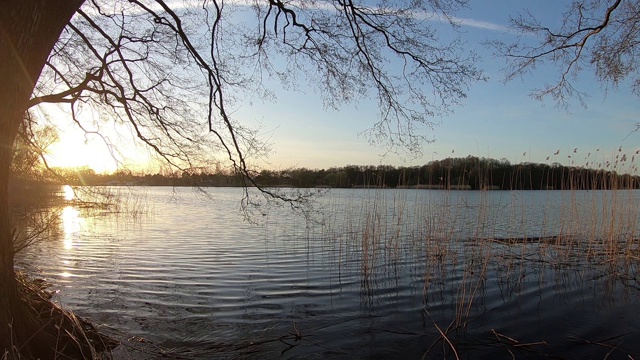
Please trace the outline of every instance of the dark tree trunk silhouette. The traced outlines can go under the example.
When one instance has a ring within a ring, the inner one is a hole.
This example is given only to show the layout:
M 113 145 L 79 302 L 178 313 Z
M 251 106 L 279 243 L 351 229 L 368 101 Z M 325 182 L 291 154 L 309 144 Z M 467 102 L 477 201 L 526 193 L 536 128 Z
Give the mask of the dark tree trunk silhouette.
M 13 352 L 12 348 L 24 350 L 32 347 L 24 343 L 30 339 L 34 344 L 38 338 L 34 323 L 20 297 L 14 271 L 13 231 L 9 222 L 8 191 L 8 183 L 13 143 L 28 105 L 30 97 L 48 56 L 64 28 L 84 0 L 57 1 L 53 0 L 11 0 L 0 2 L 0 79 L 1 83 L 0 90 L 0 356 L 6 351 Z M 32 356 L 47 356 L 33 351 L 26 351 Z

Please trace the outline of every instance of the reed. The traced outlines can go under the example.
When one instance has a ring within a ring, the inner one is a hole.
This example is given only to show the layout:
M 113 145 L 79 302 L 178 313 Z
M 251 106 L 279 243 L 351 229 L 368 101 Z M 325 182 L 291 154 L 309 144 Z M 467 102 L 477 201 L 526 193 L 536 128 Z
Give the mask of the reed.
M 631 180 L 605 178 L 601 176 L 587 179 L 576 173 L 568 173 L 562 181 L 567 187 L 554 190 L 512 191 L 473 191 L 384 189 L 354 190 L 347 209 L 336 209 L 329 205 L 322 231 L 322 238 L 331 239 L 337 248 L 338 267 L 345 267 L 356 258 L 360 264 L 363 298 L 368 305 L 375 303 L 376 291 L 389 275 L 405 264 L 422 279 L 422 297 L 427 312 L 433 304 L 442 303 L 442 291 L 452 295 L 450 326 L 444 330 L 433 321 L 442 341 L 455 352 L 455 338 L 449 336 L 451 332 L 465 329 L 471 321 L 484 312 L 483 304 L 487 283 L 493 283 L 505 288 L 505 292 L 517 295 L 532 284 L 523 282 L 534 274 L 540 288 L 551 280 L 559 290 L 586 279 L 600 278 L 604 291 L 611 291 L 618 286 L 638 286 L 637 270 L 640 258 L 639 209 L 638 195 Z M 535 346 L 540 344 L 520 343 L 496 332 L 498 343 L 519 347 Z M 588 183 L 605 190 L 581 190 Z M 492 173 L 488 168 L 484 176 L 490 178 Z M 462 178 L 457 185 L 465 185 Z M 621 166 L 621 155 L 616 166 Z
M 587 180 L 571 173 L 564 182 L 569 188 L 549 191 L 457 191 L 453 190 L 365 189 L 332 191 L 320 200 L 324 212 L 312 222 L 291 221 L 269 212 L 265 217 L 265 247 L 284 233 L 288 239 L 305 240 L 298 244 L 310 247 L 310 241 L 320 240 L 323 256 L 329 253 L 327 266 L 338 269 L 338 273 L 359 276 L 362 307 L 373 310 L 381 298 L 388 295 L 388 289 L 402 287 L 391 283 L 410 278 L 412 283 L 407 287 L 417 291 L 434 333 L 447 352 L 461 352 L 458 335 L 463 334 L 486 310 L 484 300 L 489 286 L 498 286 L 507 301 L 524 293 L 528 287 L 550 283 L 561 292 L 576 282 L 597 278 L 602 291 L 614 291 L 616 287 L 636 287 L 639 255 L 638 224 L 639 211 L 636 191 L 625 188 L 636 185 L 628 183 L 621 188 L 610 189 L 610 180 L 600 177 Z M 131 214 L 129 220 L 148 213 L 149 203 L 143 195 L 121 206 L 118 215 Z M 516 341 L 497 332 L 492 336 L 501 344 L 516 347 L 534 344 Z M 580 190 L 586 181 L 595 182 L 606 190 L 588 191 Z M 463 177 L 451 185 L 465 185 Z M 482 175 L 489 179 L 492 173 L 487 169 Z
M 5 350 L 0 359 L 5 360 L 16 360 L 25 358 L 25 352 L 30 355 L 31 351 L 25 348 L 35 349 L 37 354 L 47 354 L 53 359 L 90 359 L 94 360 L 111 359 L 111 350 L 118 345 L 118 341 L 100 332 L 89 322 L 62 308 L 51 301 L 52 294 L 46 290 L 48 284 L 41 280 L 28 279 L 19 271 L 16 277 L 23 300 L 30 315 L 39 322 L 39 328 L 26 343 Z

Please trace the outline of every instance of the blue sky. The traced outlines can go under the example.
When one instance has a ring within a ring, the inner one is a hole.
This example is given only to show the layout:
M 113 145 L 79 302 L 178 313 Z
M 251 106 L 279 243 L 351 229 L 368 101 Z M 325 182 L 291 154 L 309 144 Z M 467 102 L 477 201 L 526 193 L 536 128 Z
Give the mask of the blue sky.
M 552 99 L 536 100 L 529 96 L 533 88 L 554 80 L 556 68 L 540 67 L 530 76 L 504 83 L 504 60 L 496 57 L 483 42 L 491 39 L 514 40 L 516 36 L 504 30 L 509 24 L 509 17 L 526 8 L 546 24 L 558 25 L 563 11 L 562 2 L 554 1 L 525 2 L 521 1 L 487 1 L 474 0 L 458 17 L 462 21 L 461 36 L 481 57 L 479 68 L 483 69 L 489 80 L 472 85 L 463 106 L 456 108 L 454 113 L 438 119 L 442 123 L 429 133 L 435 141 L 424 145 L 423 155 L 417 158 L 392 156 L 381 157 L 386 151 L 370 146 L 365 138 L 359 135 L 374 121 L 368 120 L 376 117 L 375 104 L 364 102 L 335 111 L 325 111 L 311 88 L 302 93 L 282 92 L 276 104 L 265 104 L 254 109 L 271 135 L 275 150 L 266 166 L 281 167 L 295 166 L 321 168 L 351 164 L 374 164 L 417 165 L 451 156 L 472 156 L 506 159 L 514 163 L 525 162 L 558 162 L 583 166 L 587 162 L 612 160 L 621 145 L 625 153 L 632 154 L 638 149 L 640 133 L 628 136 L 640 119 L 640 103 L 624 84 L 618 90 L 609 89 L 607 95 L 588 68 L 575 84 L 590 95 L 585 109 L 577 100 L 571 102 L 568 110 L 558 109 Z
M 387 149 L 372 147 L 362 134 L 374 123 L 377 116 L 375 102 L 364 100 L 356 104 L 345 105 L 337 111 L 324 109 L 319 95 L 311 88 L 304 88 L 298 91 L 278 91 L 276 102 L 256 101 L 243 103 L 235 115 L 263 125 L 262 137 L 270 139 L 273 150 L 267 161 L 257 162 L 257 166 L 268 168 L 304 167 L 313 168 L 327 168 L 332 166 L 389 164 L 398 166 L 417 165 L 452 156 L 463 157 L 468 155 L 500 159 L 505 158 L 513 163 L 526 162 L 558 162 L 583 166 L 587 162 L 612 160 L 621 145 L 629 157 L 639 149 L 640 132 L 631 134 L 640 118 L 640 102 L 623 83 L 618 90 L 610 88 L 606 95 L 590 69 L 586 68 L 576 85 L 590 95 L 587 108 L 583 108 L 578 101 L 571 101 L 568 110 L 557 109 L 552 99 L 538 101 L 529 96 L 532 89 L 545 83 L 554 81 L 555 68 L 540 67 L 530 76 L 504 83 L 502 69 L 506 63 L 482 42 L 494 39 L 515 40 L 515 35 L 505 30 L 509 23 L 509 18 L 526 8 L 544 23 L 553 26 L 559 24 L 565 1 L 491 1 L 471 0 L 468 8 L 455 15 L 461 22 L 460 35 L 481 57 L 478 67 L 484 71 L 488 81 L 473 84 L 462 106 L 455 108 L 453 114 L 434 119 L 442 124 L 426 133 L 436 141 L 424 144 L 422 156 L 415 158 L 393 155 L 383 156 Z M 442 37 L 450 36 L 448 27 L 435 24 L 443 30 Z

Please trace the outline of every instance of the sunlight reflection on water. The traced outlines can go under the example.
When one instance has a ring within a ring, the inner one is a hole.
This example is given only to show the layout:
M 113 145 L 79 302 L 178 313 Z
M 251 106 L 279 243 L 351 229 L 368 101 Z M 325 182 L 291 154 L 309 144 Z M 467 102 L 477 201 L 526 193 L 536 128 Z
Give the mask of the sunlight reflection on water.
M 75 207 L 71 206 L 66 206 L 63 210 L 61 214 L 61 221 L 64 234 L 64 248 L 67 250 L 73 249 L 75 244 L 74 240 L 77 238 L 77 234 L 81 231 L 84 220 L 80 215 L 79 211 Z
M 517 192 L 370 191 L 334 190 L 324 200 L 330 218 L 320 226 L 275 209 L 267 215 L 263 227 L 249 226 L 238 212 L 240 189 L 208 189 L 211 198 L 198 197 L 187 188 L 150 188 L 151 201 L 158 212 L 151 218 L 131 219 L 121 215 L 87 216 L 82 208 L 65 207 L 61 214 L 61 237 L 32 249 L 22 259 L 62 288 L 56 299 L 81 315 L 106 324 L 159 345 L 184 352 L 191 359 L 209 359 L 213 354 L 235 358 L 421 358 L 439 337 L 434 324 L 445 327 L 461 313 L 469 322 L 460 334 L 449 334 L 469 357 L 506 357 L 510 349 L 492 334 L 491 329 L 523 342 L 548 341 L 550 353 L 566 354 L 581 350 L 586 357 L 603 358 L 586 347 L 565 347 L 566 339 L 577 337 L 588 339 L 601 338 L 600 328 L 605 328 L 608 335 L 627 334 L 625 344 L 640 343 L 640 335 L 634 326 L 640 321 L 638 282 L 631 279 L 636 268 L 629 269 L 628 284 L 601 274 L 607 269 L 596 264 L 583 267 L 565 265 L 560 254 L 578 249 L 581 243 L 574 240 L 564 247 L 544 242 L 507 243 L 510 235 L 550 236 L 559 231 L 601 233 L 603 213 L 615 204 L 609 193 Z M 443 358 L 449 348 L 442 347 L 427 356 Z M 629 193 L 629 204 L 639 204 L 640 193 Z M 638 212 L 624 211 L 633 215 L 628 225 L 635 229 Z M 616 234 L 625 229 L 617 225 L 606 231 Z M 583 197 L 587 198 L 591 207 L 581 206 Z M 301 331 L 301 340 L 288 335 Z
M 65 200 L 70 201 L 74 199 L 75 197 L 75 193 L 73 188 L 69 185 L 64 185 L 63 190 Z

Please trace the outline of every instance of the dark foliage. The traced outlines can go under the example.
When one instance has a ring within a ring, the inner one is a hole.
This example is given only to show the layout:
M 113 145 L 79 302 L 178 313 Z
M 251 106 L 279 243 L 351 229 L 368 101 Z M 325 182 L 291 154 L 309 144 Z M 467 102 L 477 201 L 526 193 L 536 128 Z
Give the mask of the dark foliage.
M 506 160 L 498 160 L 469 156 L 465 158 L 450 158 L 430 162 L 422 166 L 398 167 L 388 165 L 368 166 L 350 165 L 325 169 L 298 168 L 283 170 L 261 170 L 254 179 L 262 186 L 269 187 L 285 186 L 306 188 L 321 187 L 349 188 L 353 187 L 463 189 L 478 190 L 544 190 L 548 189 L 563 190 L 578 190 L 640 188 L 640 178 L 634 175 L 620 174 L 614 170 L 596 169 L 562 165 L 557 163 L 548 164 L 532 163 L 511 164 Z M 76 185 L 136 185 L 161 186 L 243 186 L 243 181 L 236 174 L 220 171 L 195 170 L 163 174 L 136 175 L 130 172 L 119 172 L 112 174 L 98 174 L 87 168 L 66 172 L 54 182 Z

